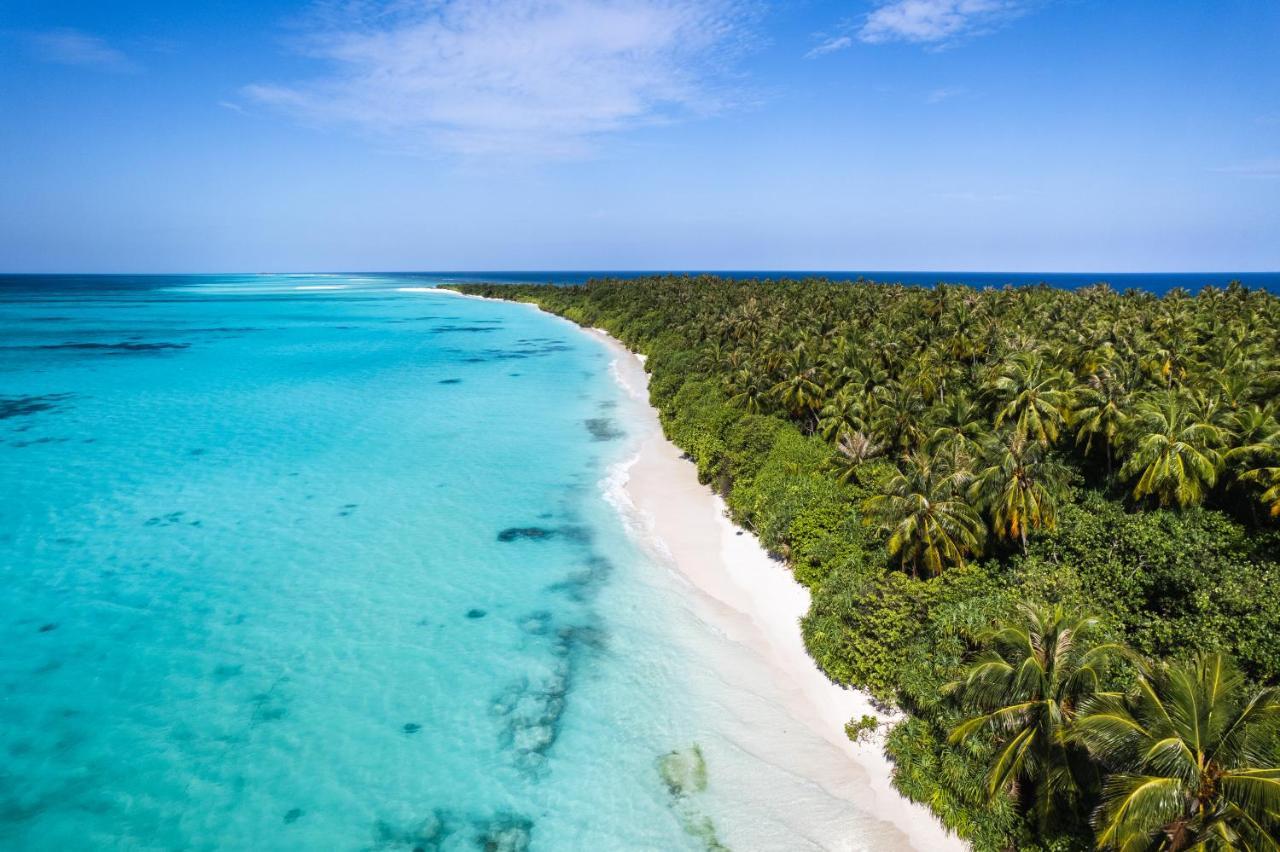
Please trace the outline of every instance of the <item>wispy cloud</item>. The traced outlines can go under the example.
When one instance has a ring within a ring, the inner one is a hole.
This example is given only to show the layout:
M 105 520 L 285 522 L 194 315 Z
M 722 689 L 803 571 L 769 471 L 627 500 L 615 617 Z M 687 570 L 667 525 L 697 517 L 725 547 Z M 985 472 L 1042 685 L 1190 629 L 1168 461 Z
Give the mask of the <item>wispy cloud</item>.
M 895 42 L 923 43 L 938 46 L 952 43 L 965 37 L 988 32 L 1027 12 L 1031 5 L 1030 0 L 887 0 L 869 13 L 858 31 L 858 38 L 865 43 L 876 44 Z
M 822 37 L 823 41 L 806 53 L 805 57 L 810 59 L 834 52 L 846 49 L 853 45 L 853 40 L 850 36 L 846 36 Z
M 1280 179 L 1280 157 L 1270 159 L 1259 160 L 1213 169 L 1217 173 L 1245 178 L 1260 179 Z
M 925 99 L 926 103 L 931 104 L 937 104 L 947 100 L 965 95 L 969 92 L 965 87 L 957 86 L 943 87 L 935 89 L 928 93 Z
M 310 121 L 350 126 L 410 149 L 438 150 L 472 156 L 571 157 L 589 153 L 601 136 L 633 128 L 714 113 L 734 103 L 726 69 L 746 41 L 754 0 L 358 0 L 322 6 L 298 47 L 328 65 L 326 74 L 299 82 L 259 82 L 244 88 L 246 97 Z
M 48 62 L 114 72 L 129 72 L 137 70 L 138 66 L 124 53 L 108 44 L 105 40 L 91 34 L 72 29 L 59 29 L 29 34 L 28 41 L 37 57 Z

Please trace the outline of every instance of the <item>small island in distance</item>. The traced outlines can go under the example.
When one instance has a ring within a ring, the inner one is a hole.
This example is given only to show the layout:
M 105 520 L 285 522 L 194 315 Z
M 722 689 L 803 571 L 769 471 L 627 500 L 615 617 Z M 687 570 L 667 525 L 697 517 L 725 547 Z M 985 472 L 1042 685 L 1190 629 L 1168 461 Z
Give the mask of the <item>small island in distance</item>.
M 975 848 L 1273 848 L 1280 823 L 1280 645 L 1280 297 L 1234 283 L 1224 288 L 1119 293 L 1102 284 L 1072 291 L 1045 286 L 981 290 L 944 284 L 932 288 L 812 279 L 755 280 L 669 275 L 571 285 L 451 285 L 464 294 L 529 302 L 587 327 L 601 328 L 647 359 L 652 399 L 668 436 L 696 463 L 699 478 L 724 496 L 732 516 L 783 558 L 813 597 L 802 631 L 809 652 L 827 675 L 906 713 L 886 739 L 898 791 L 925 804 Z M 849 737 L 863 737 L 877 719 L 850 719 Z

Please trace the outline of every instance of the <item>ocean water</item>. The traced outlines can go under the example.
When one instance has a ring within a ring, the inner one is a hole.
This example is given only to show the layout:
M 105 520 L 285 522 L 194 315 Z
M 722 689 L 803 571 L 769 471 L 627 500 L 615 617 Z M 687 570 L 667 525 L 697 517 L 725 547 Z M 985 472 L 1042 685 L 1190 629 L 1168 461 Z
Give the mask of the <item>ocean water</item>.
M 793 762 L 830 745 L 795 729 L 764 674 L 690 604 L 690 592 L 639 540 L 616 488 L 637 442 L 638 405 L 611 377 L 609 350 L 570 324 L 526 307 L 421 291 L 430 276 L 216 276 L 91 279 L 6 279 L 0 296 L 0 849 L 668 850 L 897 848 L 902 838 L 844 791 L 806 779 Z M 658 770 L 662 754 L 697 746 L 706 763 L 706 789 L 673 790 Z

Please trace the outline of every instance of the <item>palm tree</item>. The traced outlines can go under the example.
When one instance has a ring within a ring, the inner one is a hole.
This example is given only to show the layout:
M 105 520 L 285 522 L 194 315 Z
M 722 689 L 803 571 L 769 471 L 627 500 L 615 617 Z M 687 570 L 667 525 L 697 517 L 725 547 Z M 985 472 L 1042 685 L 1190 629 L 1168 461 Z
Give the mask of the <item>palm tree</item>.
M 985 467 L 978 472 L 970 489 L 970 498 L 990 512 L 994 531 L 1000 536 L 1019 542 L 1023 553 L 1027 552 L 1028 529 L 1052 528 L 1056 525 L 1058 501 L 1065 487 L 1068 469 L 1050 456 L 1040 444 L 1027 442 L 1026 437 L 1017 432 L 1007 432 L 992 449 Z
M 999 406 L 995 422 L 997 428 L 1009 421 L 1022 436 L 1046 446 L 1057 440 L 1069 399 L 1061 372 L 1047 366 L 1041 356 L 1032 352 L 1019 352 L 1004 364 L 989 385 L 989 391 Z
M 1224 456 L 1227 460 L 1238 464 L 1238 476 L 1241 481 L 1257 483 L 1263 487 L 1260 497 L 1272 516 L 1280 516 L 1280 465 L 1280 424 L 1268 409 L 1250 406 L 1234 413 L 1232 417 L 1232 433 L 1234 446 Z
M 1248 471 L 1242 475 L 1241 479 L 1261 484 L 1265 490 L 1259 495 L 1262 502 L 1268 506 L 1269 512 L 1272 517 L 1280 517 L 1280 466 L 1276 467 L 1261 467 Z
M 852 430 L 842 433 L 836 443 L 837 455 L 832 461 L 831 468 L 836 471 L 838 479 L 842 482 L 850 482 L 858 469 L 864 462 L 885 452 L 886 445 L 865 432 Z
M 952 730 L 949 740 L 953 744 L 984 731 L 995 736 L 997 745 L 987 777 L 987 795 L 1016 794 L 1025 811 L 1035 811 L 1042 829 L 1048 823 L 1056 802 L 1076 800 L 1089 767 L 1069 734 L 1082 700 L 1099 694 L 1107 667 L 1113 659 L 1126 653 L 1120 645 L 1101 641 L 1100 621 L 1093 617 L 1071 617 L 1060 607 L 1041 609 L 1023 606 L 1019 622 L 998 627 L 979 637 L 984 648 L 968 665 L 961 679 L 944 687 L 946 693 L 955 694 L 972 715 Z
M 963 565 L 968 556 L 980 550 L 986 530 L 979 516 L 960 496 L 972 478 L 967 471 L 959 470 L 921 452 L 914 452 L 905 459 L 904 470 L 899 471 L 887 484 L 885 493 L 868 499 L 863 505 L 866 522 L 889 534 L 887 548 L 890 556 L 898 558 L 901 566 L 915 574 L 939 575 L 946 567 Z
M 1175 389 L 1142 401 L 1137 405 L 1134 450 L 1119 473 L 1123 479 L 1137 478 L 1132 495 L 1137 499 L 1152 497 L 1162 506 L 1186 507 L 1200 504 L 1217 481 L 1223 457 L 1219 450 L 1223 436 L 1219 427 L 1196 417 L 1188 399 Z
M 819 413 L 818 429 L 827 441 L 834 441 L 844 434 L 866 430 L 866 424 L 863 416 L 864 410 L 863 402 L 858 391 L 850 385 L 844 385 L 822 407 Z
M 951 395 L 944 404 L 930 410 L 930 422 L 933 427 L 926 444 L 928 451 L 936 452 L 956 444 L 969 453 L 976 454 L 984 437 L 991 432 L 990 421 L 985 419 L 979 406 L 963 391 Z
M 1252 690 L 1233 662 L 1223 654 L 1204 654 L 1187 663 L 1165 665 L 1143 674 L 1130 696 L 1096 695 L 1083 702 L 1074 737 L 1114 772 L 1105 782 L 1102 805 L 1094 817 L 1098 847 L 1125 850 L 1243 850 L 1280 849 L 1280 762 L 1275 751 L 1275 737 L 1280 736 L 1280 689 Z
M 817 382 L 818 369 L 806 346 L 802 344 L 788 352 L 783 363 L 783 377 L 771 390 L 792 417 L 801 421 L 807 433 L 816 428 L 816 413 L 822 406 L 823 389 Z
M 769 387 L 757 372 L 745 367 L 737 370 L 725 378 L 725 386 L 730 395 L 730 402 L 741 407 L 754 414 L 761 413 L 769 408 Z
M 897 380 L 890 380 L 874 388 L 872 398 L 874 406 L 870 413 L 873 429 L 876 434 L 884 437 L 898 453 L 912 452 L 924 442 L 925 436 L 923 425 L 925 410 L 924 400 L 918 393 L 906 384 Z
M 1094 441 L 1101 438 L 1105 451 L 1108 481 L 1113 476 L 1113 448 L 1129 420 L 1126 410 L 1128 391 L 1123 368 L 1116 364 L 1108 364 L 1097 368 L 1075 392 L 1070 420 L 1076 431 L 1077 444 L 1084 443 L 1086 454 L 1092 452 Z

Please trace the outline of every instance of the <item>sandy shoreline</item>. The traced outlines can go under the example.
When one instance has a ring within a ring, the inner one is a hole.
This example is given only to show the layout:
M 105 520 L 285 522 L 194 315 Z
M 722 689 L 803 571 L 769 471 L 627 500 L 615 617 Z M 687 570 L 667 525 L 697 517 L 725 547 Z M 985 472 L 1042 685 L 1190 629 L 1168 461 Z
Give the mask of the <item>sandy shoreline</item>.
M 903 836 L 903 847 L 919 850 L 965 850 L 967 846 L 944 829 L 928 808 L 908 801 L 891 787 L 892 767 L 878 743 L 854 744 L 844 735 L 844 723 L 865 714 L 885 718 L 864 694 L 835 685 L 826 678 L 805 650 L 798 621 L 809 609 L 809 591 L 795 580 L 785 565 L 771 558 L 753 535 L 729 521 L 723 499 L 697 481 L 696 467 L 663 435 L 654 409 L 647 405 L 647 376 L 641 359 L 601 329 L 594 330 L 617 355 L 614 367 L 618 379 L 633 395 L 643 395 L 649 420 L 637 457 L 630 467 L 624 488 L 633 506 L 645 518 L 649 533 L 690 586 L 713 603 L 706 611 L 727 637 L 767 663 L 787 699 L 790 715 L 829 743 L 833 752 L 828 765 L 808 767 L 811 779 L 830 790 L 838 786 L 858 809 L 894 826 Z M 854 783 L 832 784 L 828 774 L 843 763 L 856 778 Z
M 799 624 L 809 607 L 809 591 L 795 580 L 784 564 L 770 557 L 754 535 L 731 523 L 723 499 L 697 481 L 696 468 L 662 433 L 656 410 L 649 404 L 643 359 L 600 328 L 593 331 L 615 355 L 611 368 L 616 379 L 637 402 L 642 434 L 637 455 L 623 471 L 625 498 L 644 523 L 644 538 L 695 593 L 700 617 L 758 662 L 771 678 L 771 690 L 781 696 L 788 717 L 824 744 L 820 752 L 806 751 L 788 762 L 788 767 L 834 797 L 846 801 L 856 810 L 885 824 L 897 842 L 879 844 L 875 849 L 911 849 L 927 852 L 968 849 L 967 845 L 947 832 L 928 808 L 905 799 L 891 785 L 892 768 L 878 740 L 855 745 L 844 735 L 844 723 L 867 714 L 887 720 L 863 693 L 831 683 L 805 650 Z

